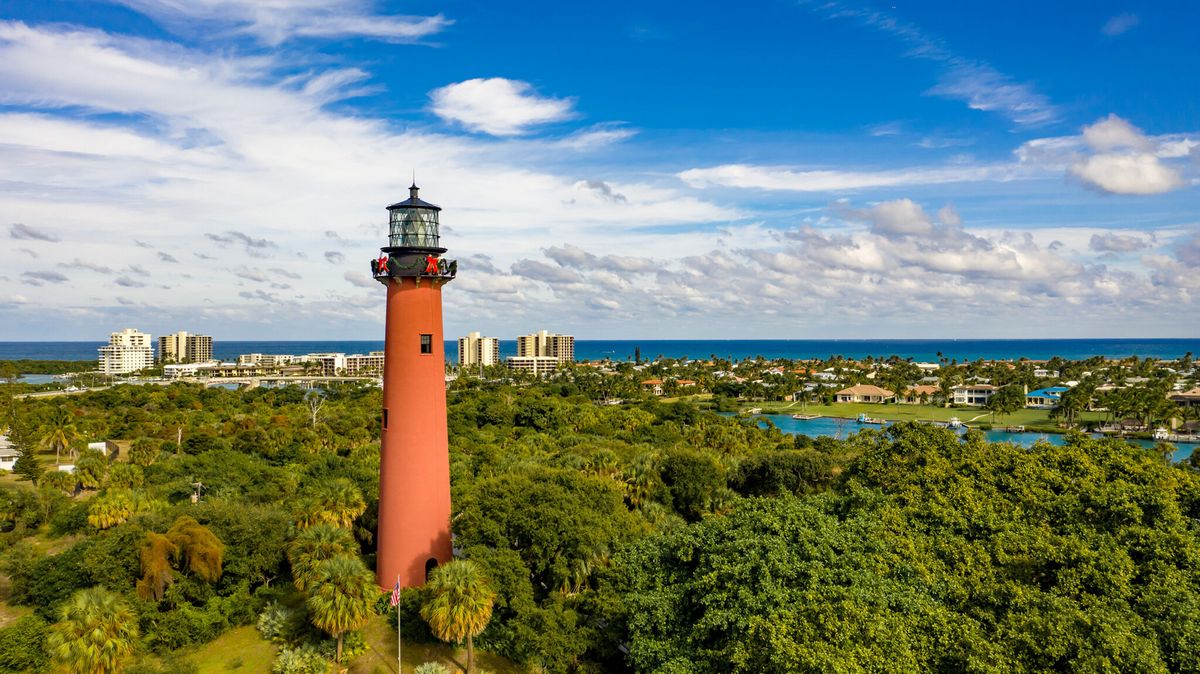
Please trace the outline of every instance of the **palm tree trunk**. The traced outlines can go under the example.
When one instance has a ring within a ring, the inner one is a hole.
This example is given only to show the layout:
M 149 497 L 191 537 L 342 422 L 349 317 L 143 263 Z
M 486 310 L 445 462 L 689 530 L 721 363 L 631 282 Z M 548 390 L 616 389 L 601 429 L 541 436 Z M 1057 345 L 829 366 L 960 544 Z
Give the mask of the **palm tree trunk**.
M 467 637 L 467 674 L 474 674 L 475 668 L 474 660 L 473 637 L 469 635 Z
M 335 662 L 339 664 L 342 656 L 343 644 L 343 634 L 339 633 L 337 636 L 337 642 Z

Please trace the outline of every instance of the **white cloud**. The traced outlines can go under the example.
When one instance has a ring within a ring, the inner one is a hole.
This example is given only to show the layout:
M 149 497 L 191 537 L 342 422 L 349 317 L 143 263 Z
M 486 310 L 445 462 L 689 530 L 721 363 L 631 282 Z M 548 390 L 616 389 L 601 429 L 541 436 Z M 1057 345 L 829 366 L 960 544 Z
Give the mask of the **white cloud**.
M 1105 152 L 1120 149 L 1130 149 L 1143 152 L 1153 151 L 1155 144 L 1141 130 L 1131 124 L 1127 120 L 1110 113 L 1107 117 L 1084 127 L 1082 134 L 1084 143 L 1093 150 L 1100 152 Z
M 178 32 L 202 34 L 205 28 L 222 27 L 234 33 L 248 34 L 269 45 L 276 45 L 296 37 L 330 38 L 349 37 L 363 37 L 397 43 L 413 42 L 441 31 L 453 23 L 441 15 L 420 17 L 376 14 L 370 10 L 374 3 L 365 0 L 111 0 L 128 6 L 161 22 Z
M 1123 118 L 1111 114 L 1084 128 L 1078 136 L 1036 139 L 1022 144 L 1016 152 L 1020 164 L 1026 167 L 1066 171 L 1088 186 L 1108 193 L 1126 195 L 1154 195 L 1185 187 L 1190 183 L 1184 174 L 1187 164 L 1176 160 L 1186 158 L 1200 145 L 1200 140 L 1185 134 L 1149 136 Z
M 1110 193 L 1128 195 L 1145 195 L 1160 194 L 1186 185 L 1179 171 L 1165 165 L 1152 153 L 1133 154 L 1101 154 L 1084 159 L 1071 167 L 1072 173 L 1088 184 Z
M 172 329 L 173 320 L 213 322 L 212 331 L 243 329 L 243 335 L 270 335 L 296 322 L 285 313 L 308 317 L 335 336 L 350 326 L 374 326 L 381 318 L 379 302 L 366 307 L 360 295 L 343 296 L 345 266 L 323 255 L 332 241 L 357 270 L 385 240 L 383 206 L 402 198 L 411 167 L 396 164 L 396 157 L 419 158 L 418 178 L 428 189 L 421 195 L 445 205 L 443 239 L 456 257 L 488 252 L 500 268 L 537 254 L 549 239 L 604 246 L 613 254 L 632 256 L 648 245 L 695 252 L 708 245 L 702 236 L 639 232 L 643 228 L 687 226 L 744 217 L 740 208 L 716 205 L 673 185 L 604 176 L 609 198 L 571 168 L 549 169 L 541 158 L 559 149 L 558 140 L 503 141 L 395 128 L 382 120 L 328 109 L 330 79 L 320 69 L 295 76 L 293 64 L 273 56 L 238 57 L 95 31 L 0 22 L 0 102 L 23 106 L 31 112 L 0 112 L 0 207 L 9 223 L 28 223 L 6 233 L 28 239 L 35 233 L 61 239 L 60 245 L 86 250 L 85 260 L 126 270 L 113 274 L 137 308 L 156 307 L 143 316 L 103 295 L 80 304 L 49 286 L 21 286 L 21 272 L 38 270 L 15 246 L 0 246 L 0 268 L 13 270 L 0 283 L 0 296 L 22 291 L 33 299 L 20 315 L 0 314 L 0 325 L 21 327 L 31 338 L 48 328 L 29 307 L 51 307 L 76 324 L 77 337 L 91 337 L 115 316 L 144 317 L 146 330 Z M 262 297 L 238 287 L 241 269 L 257 274 L 274 266 L 299 274 L 278 313 L 245 309 Z M 132 270 L 165 271 L 158 250 L 182 259 L 193 279 L 169 291 L 139 279 Z M 464 292 L 478 281 L 464 276 L 446 298 L 462 311 L 491 315 L 485 290 Z M 530 285 L 528 279 L 492 275 L 486 282 Z M 500 319 L 516 316 L 511 306 Z
M 762 166 L 742 164 L 728 164 L 712 167 L 687 169 L 676 175 L 693 189 L 715 186 L 801 192 L 844 191 L 868 188 L 1000 180 L 1016 177 L 1013 168 L 1002 166 L 954 166 L 934 168 L 919 168 L 879 171 L 800 170 L 779 166 Z
M 1135 27 L 1140 23 L 1140 19 L 1136 14 L 1130 13 L 1123 13 L 1112 17 L 1101 27 L 1101 32 L 1106 35 L 1112 37 L 1125 33 Z
M 430 92 L 433 112 L 446 121 L 459 123 L 468 129 L 496 136 L 513 136 L 528 133 L 534 126 L 565 120 L 574 116 L 572 99 L 558 99 L 538 96 L 529 83 L 501 78 L 476 78 L 448 85 Z

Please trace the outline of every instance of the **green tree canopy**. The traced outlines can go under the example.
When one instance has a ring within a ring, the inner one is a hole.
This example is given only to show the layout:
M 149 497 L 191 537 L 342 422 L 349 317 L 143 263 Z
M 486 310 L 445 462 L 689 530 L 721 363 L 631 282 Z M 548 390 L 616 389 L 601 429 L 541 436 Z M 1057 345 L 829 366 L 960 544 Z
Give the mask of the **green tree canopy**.
M 67 671 L 80 674 L 108 674 L 119 671 L 124 660 L 134 651 L 138 629 L 136 615 L 119 595 L 99 587 L 81 590 L 62 606 L 58 613 L 59 621 L 52 626 L 47 642 L 53 661 Z

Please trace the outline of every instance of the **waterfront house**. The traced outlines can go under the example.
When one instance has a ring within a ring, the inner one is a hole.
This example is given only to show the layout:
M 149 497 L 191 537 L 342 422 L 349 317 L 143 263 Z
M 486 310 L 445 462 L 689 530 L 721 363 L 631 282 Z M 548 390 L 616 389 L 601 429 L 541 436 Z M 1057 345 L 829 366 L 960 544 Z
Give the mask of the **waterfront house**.
M 7 434 L 0 434 L 0 470 L 11 471 L 14 469 L 16 461 L 19 457 L 19 453 L 11 444 L 8 438 Z
M 840 403 L 882 403 L 895 397 L 894 392 L 873 385 L 859 384 L 836 392 L 836 401 Z
M 1195 387 L 1189 390 L 1173 394 L 1169 396 L 1170 400 L 1182 406 L 1195 407 L 1200 407 L 1200 387 Z
M 919 385 L 915 386 L 910 386 L 897 397 L 896 402 L 904 404 L 920 404 L 927 403 L 933 400 L 936 396 L 940 395 L 940 387 L 935 385 Z
M 1025 403 L 1025 407 L 1039 409 L 1051 409 L 1055 408 L 1060 404 L 1062 394 L 1070 389 L 1062 385 L 1034 390 L 1026 394 Z
M 990 384 L 966 384 L 957 386 L 952 389 L 952 403 L 956 405 L 979 406 L 985 406 L 999 388 Z
M 641 386 L 643 390 L 651 393 L 656 396 L 663 396 L 663 380 L 659 379 L 648 379 L 641 382 Z

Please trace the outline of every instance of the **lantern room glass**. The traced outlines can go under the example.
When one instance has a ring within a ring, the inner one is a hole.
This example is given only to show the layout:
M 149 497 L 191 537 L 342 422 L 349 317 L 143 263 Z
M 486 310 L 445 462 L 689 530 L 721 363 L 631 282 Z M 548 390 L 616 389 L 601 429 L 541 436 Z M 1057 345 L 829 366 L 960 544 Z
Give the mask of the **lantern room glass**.
M 437 210 L 421 208 L 398 208 L 390 212 L 389 235 L 389 246 L 397 247 L 438 248 L 440 240 L 438 214 Z

